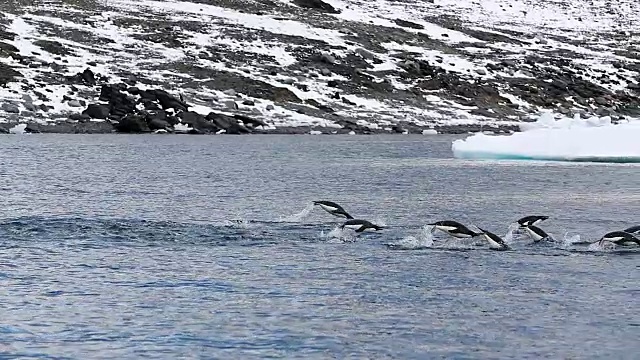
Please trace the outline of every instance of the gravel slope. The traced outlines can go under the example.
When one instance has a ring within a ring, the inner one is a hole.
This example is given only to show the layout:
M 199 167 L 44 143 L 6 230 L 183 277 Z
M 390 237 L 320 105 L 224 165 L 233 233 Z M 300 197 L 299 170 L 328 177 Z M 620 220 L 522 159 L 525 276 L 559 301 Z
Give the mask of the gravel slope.
M 515 0 L 345 1 L 296 0 L 92 1 L 22 1 L 0 4 L 0 120 L 0 131 L 6 131 L 17 122 L 27 123 L 29 131 L 84 132 L 140 132 L 243 133 L 322 132 L 326 133 L 417 132 L 432 128 L 442 132 L 463 132 L 480 130 L 514 131 L 520 121 L 530 121 L 544 109 L 568 116 L 611 116 L 613 120 L 640 115 L 640 3 L 633 1 L 566 0 L 562 1 Z

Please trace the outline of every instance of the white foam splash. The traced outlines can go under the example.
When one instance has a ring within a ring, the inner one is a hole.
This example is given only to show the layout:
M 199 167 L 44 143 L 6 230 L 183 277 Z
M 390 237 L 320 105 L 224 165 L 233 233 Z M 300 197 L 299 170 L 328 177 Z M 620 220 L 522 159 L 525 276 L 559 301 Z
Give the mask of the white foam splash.
M 410 235 L 395 243 L 389 244 L 395 247 L 406 249 L 431 248 L 434 244 L 432 230 L 434 226 L 428 225 L 424 225 L 416 236 Z
M 519 229 L 519 225 L 517 223 L 514 223 L 510 224 L 505 235 L 504 235 L 503 239 L 505 242 L 505 243 L 509 244 L 513 243 L 514 239 L 514 232 Z
M 18 124 L 13 127 L 9 129 L 10 134 L 25 134 L 25 130 L 27 126 L 27 124 Z
M 615 249 L 616 245 L 614 243 L 605 241 L 605 242 L 600 243 L 602 242 L 598 241 L 591 244 L 587 247 L 587 251 L 604 251 L 611 250 Z
M 571 245 L 576 243 L 581 242 L 581 236 L 578 234 L 572 235 L 574 236 L 569 236 L 569 234 L 570 233 L 566 232 L 563 237 L 563 245 Z
M 250 227 L 250 223 L 251 222 L 246 219 L 241 217 L 237 217 L 237 218 L 225 220 L 224 224 L 228 227 L 234 227 L 242 229 L 247 229 Z
M 387 228 L 387 224 L 386 219 L 385 219 L 382 217 L 376 217 L 372 223 L 379 226 Z
M 277 222 L 299 222 L 306 218 L 310 213 L 313 209 L 314 206 L 313 203 L 310 203 L 301 211 L 295 214 L 284 217 L 280 217 Z
M 342 228 L 339 226 L 337 226 L 324 236 L 324 233 L 323 231 L 321 235 L 325 237 L 326 241 L 332 243 L 337 243 L 352 242 L 356 240 L 357 236 L 355 235 L 347 229 Z

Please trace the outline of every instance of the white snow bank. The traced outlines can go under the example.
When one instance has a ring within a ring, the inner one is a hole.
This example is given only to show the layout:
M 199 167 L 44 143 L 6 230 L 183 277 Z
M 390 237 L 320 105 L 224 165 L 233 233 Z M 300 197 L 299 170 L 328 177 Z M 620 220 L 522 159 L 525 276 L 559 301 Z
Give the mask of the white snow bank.
M 640 162 L 640 121 L 630 121 L 616 125 L 612 123 L 610 117 L 594 118 L 583 120 L 578 117 L 572 119 L 566 118 L 556 121 L 551 113 L 544 113 L 535 123 L 521 124 L 522 132 L 509 135 L 491 136 L 480 133 L 471 136 L 465 139 L 456 140 L 451 144 L 455 158 L 474 159 L 510 159 L 533 160 L 582 161 L 605 162 Z

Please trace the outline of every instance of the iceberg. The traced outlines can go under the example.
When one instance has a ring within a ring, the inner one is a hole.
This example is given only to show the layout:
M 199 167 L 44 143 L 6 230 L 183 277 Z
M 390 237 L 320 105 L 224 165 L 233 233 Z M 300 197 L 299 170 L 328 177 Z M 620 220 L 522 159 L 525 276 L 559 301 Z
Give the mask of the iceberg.
M 534 123 L 524 123 L 520 125 L 521 132 L 514 133 L 509 135 L 489 135 L 478 133 L 463 139 L 453 141 L 452 146 L 454 157 L 464 159 L 499 159 L 598 162 L 633 163 L 640 163 L 640 121 L 634 120 L 630 121 L 626 120 L 617 124 L 613 123 L 609 117 L 582 119 L 577 115 L 573 118 L 562 118 L 558 120 L 550 113 L 544 113 Z

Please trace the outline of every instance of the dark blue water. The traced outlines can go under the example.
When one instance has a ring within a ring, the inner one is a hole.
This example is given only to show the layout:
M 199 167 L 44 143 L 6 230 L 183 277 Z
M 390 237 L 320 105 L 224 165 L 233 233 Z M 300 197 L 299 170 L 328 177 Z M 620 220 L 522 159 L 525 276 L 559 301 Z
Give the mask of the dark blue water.
M 279 358 L 296 359 L 396 358 L 515 359 L 566 358 L 637 359 L 640 352 L 640 251 L 587 251 L 584 246 L 561 244 L 566 232 L 587 241 L 640 222 L 640 165 L 460 161 L 451 158 L 450 137 L 394 136 L 383 137 L 295 136 L 72 136 L 33 135 L 0 137 L 0 358 L 75 359 Z M 385 245 L 421 237 L 423 225 L 438 220 L 453 219 L 504 234 L 510 222 L 528 214 L 545 214 L 552 217 L 541 226 L 561 242 L 537 246 L 520 237 L 510 252 L 494 252 L 483 246 L 460 244 L 439 234 L 437 248 L 414 247 L 392 250 Z M 331 237 L 339 221 L 317 208 L 308 213 L 310 201 L 320 199 L 335 200 L 356 215 L 388 225 L 384 231 L 342 241 Z

